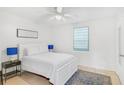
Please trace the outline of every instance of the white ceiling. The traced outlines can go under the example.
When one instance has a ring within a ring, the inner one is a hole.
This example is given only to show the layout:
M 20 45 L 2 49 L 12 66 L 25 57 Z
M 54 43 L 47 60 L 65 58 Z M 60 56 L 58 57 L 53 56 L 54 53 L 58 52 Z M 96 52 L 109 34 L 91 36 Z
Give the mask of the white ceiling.
M 103 7 L 105 8 L 100 7 L 102 8 L 98 7 L 64 7 L 64 11 L 63 9 L 64 12 L 72 15 L 74 17 L 72 18 L 68 18 L 65 23 L 73 23 L 81 21 L 86 21 L 100 18 L 107 17 L 115 16 L 116 15 L 122 13 L 122 12 L 124 9 L 124 8 L 107 8 Z M 49 12 L 50 14 L 52 10 L 53 12 L 53 8 L 47 7 L 21 7 L 23 8 L 19 7 L 14 8 L 10 7 L 12 8 L 7 7 L 9 8 L 0 8 L 0 11 L 5 11 L 11 14 L 13 14 L 24 18 L 30 20 L 39 24 L 44 23 L 62 23 L 62 21 L 53 20 L 49 20 L 50 17 Z

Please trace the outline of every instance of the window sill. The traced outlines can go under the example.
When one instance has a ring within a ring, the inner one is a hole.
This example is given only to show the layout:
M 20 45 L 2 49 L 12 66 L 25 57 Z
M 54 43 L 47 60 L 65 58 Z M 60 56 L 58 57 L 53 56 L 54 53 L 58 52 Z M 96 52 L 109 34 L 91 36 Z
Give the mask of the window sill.
M 85 54 L 87 54 L 91 51 L 77 51 L 73 50 L 73 53 Z

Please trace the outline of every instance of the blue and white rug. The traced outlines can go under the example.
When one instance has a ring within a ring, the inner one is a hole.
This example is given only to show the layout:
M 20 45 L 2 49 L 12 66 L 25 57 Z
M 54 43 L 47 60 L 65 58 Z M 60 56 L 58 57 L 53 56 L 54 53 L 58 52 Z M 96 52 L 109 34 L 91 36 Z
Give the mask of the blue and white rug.
M 66 85 L 112 85 L 111 80 L 112 79 L 108 76 L 103 75 L 90 72 L 79 70 L 66 82 L 65 86 Z

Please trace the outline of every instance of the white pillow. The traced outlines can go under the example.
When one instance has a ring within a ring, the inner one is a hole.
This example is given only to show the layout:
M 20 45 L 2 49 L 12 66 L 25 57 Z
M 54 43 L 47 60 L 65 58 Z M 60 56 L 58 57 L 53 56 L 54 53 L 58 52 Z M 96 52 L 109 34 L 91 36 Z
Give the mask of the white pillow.
M 40 48 L 38 47 L 30 47 L 26 49 L 26 52 L 27 56 L 38 54 L 40 53 Z

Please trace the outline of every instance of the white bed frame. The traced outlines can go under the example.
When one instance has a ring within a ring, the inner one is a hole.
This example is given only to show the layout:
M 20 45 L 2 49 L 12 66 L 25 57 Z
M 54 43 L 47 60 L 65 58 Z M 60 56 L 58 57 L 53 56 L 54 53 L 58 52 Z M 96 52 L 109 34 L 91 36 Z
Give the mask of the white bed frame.
M 67 64 L 63 65 L 63 66 L 56 70 L 54 77 L 54 80 L 49 79 L 51 80 L 49 80 L 52 84 L 57 85 L 64 85 L 69 79 L 77 70 L 77 60 L 76 59 L 74 60 L 70 60 L 74 62 L 67 62 Z M 37 44 L 20 44 L 19 45 L 19 58 L 21 61 L 24 55 L 25 57 L 25 48 L 29 47 L 27 46 L 32 46 L 33 45 L 33 46 Z M 31 68 L 27 67 L 29 69 L 27 71 L 35 73 L 40 75 L 44 75 L 42 73 L 38 73 L 41 72 L 37 70 L 39 69 L 32 70 Z M 40 47 L 42 45 L 40 42 Z M 23 65 L 22 68 L 23 70 Z M 26 69 L 26 66 L 25 67 Z

